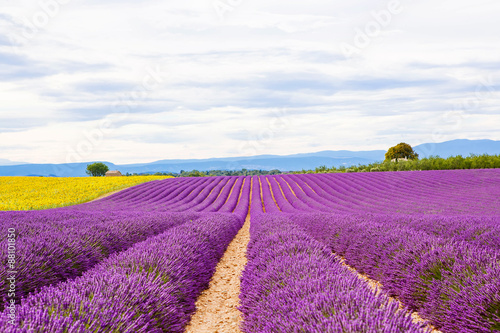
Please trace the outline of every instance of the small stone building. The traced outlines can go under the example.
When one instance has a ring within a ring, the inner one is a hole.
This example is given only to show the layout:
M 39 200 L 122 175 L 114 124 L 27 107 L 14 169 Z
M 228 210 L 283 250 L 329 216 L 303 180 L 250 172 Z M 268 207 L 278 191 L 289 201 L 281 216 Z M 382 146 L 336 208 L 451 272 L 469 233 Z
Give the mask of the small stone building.
M 399 162 L 408 161 L 408 158 L 406 157 L 402 158 L 396 158 L 391 160 L 391 162 Z
M 117 170 L 112 170 L 114 171 L 109 170 L 111 171 L 107 171 L 105 175 L 107 177 L 111 177 L 122 176 L 121 172 Z

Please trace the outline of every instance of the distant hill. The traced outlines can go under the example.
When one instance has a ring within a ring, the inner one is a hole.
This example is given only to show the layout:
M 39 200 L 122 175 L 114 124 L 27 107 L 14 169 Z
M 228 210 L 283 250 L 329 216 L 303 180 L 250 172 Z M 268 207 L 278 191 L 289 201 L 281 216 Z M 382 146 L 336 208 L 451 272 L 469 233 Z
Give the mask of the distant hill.
M 182 160 L 178 159 L 162 160 L 150 163 L 118 165 L 108 162 L 104 162 L 111 170 L 119 170 L 123 173 L 174 172 L 193 170 L 207 171 L 212 170 L 235 170 L 248 169 L 267 170 L 278 169 L 282 171 L 299 171 L 303 169 L 312 169 L 324 165 L 328 167 L 350 166 L 360 164 L 367 164 L 384 160 L 385 150 L 362 151 L 343 151 L 325 151 L 282 156 L 276 155 L 262 155 L 250 157 L 213 158 L 209 159 L 190 159 Z M 495 155 L 500 154 L 500 141 L 486 140 L 454 140 L 441 143 L 429 143 L 413 146 L 421 158 L 438 155 L 444 157 L 460 155 L 467 156 L 471 154 L 485 154 Z M 39 176 L 54 176 L 65 177 L 86 176 L 85 172 L 87 164 L 94 162 L 63 164 L 37 164 L 5 165 L 5 163 L 17 163 L 0 158 L 0 176 L 24 176 L 28 175 Z
M 421 157 L 438 156 L 445 158 L 458 155 L 467 156 L 471 154 L 481 155 L 482 154 L 496 155 L 500 154 L 500 141 L 486 140 L 475 140 L 459 139 L 457 140 L 448 141 L 441 143 L 428 143 L 415 146 L 414 149 Z
M 87 163 L 54 164 L 29 164 L 9 166 L 0 166 L 0 176 L 46 176 L 69 177 L 80 177 L 87 176 L 85 172 L 87 165 L 93 162 Z M 103 162 L 111 169 L 116 169 L 117 167 L 113 163 Z

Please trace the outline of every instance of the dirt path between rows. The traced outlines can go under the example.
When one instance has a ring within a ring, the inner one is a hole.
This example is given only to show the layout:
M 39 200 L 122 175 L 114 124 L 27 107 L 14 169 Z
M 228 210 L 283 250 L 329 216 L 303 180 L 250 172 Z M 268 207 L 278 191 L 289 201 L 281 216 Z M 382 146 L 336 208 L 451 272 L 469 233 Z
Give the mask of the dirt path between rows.
M 379 281 L 371 279 L 371 278 L 364 274 L 359 273 L 356 269 L 346 263 L 344 258 L 340 257 L 336 255 L 336 257 L 340 260 L 342 265 L 346 266 L 349 270 L 358 276 L 358 278 L 366 282 L 373 291 L 378 295 L 383 292 L 382 285 Z M 431 333 L 443 333 L 440 331 L 430 324 L 426 320 L 419 316 L 418 312 L 409 312 L 414 323 L 421 324 L 425 325 L 427 329 L 429 329 Z M 397 299 L 389 296 L 390 302 L 398 302 L 400 311 L 404 310 L 404 304 Z
M 196 311 L 192 318 L 190 323 L 186 328 L 185 333 L 239 333 L 243 332 L 239 328 L 242 318 L 240 311 L 238 311 L 240 287 L 240 278 L 247 261 L 245 254 L 250 238 L 250 218 L 248 215 L 244 225 L 233 240 L 229 245 L 224 255 L 217 266 L 214 274 L 210 282 L 209 288 L 202 292 L 196 303 Z M 344 265 L 360 279 L 366 282 L 377 295 L 383 292 L 381 283 L 357 272 L 357 270 L 346 264 L 344 258 L 338 257 L 342 264 Z M 415 312 L 410 312 L 413 321 L 420 324 L 426 324 L 427 328 L 433 333 L 442 333 L 431 325 L 430 325 Z M 400 310 L 404 309 L 404 305 L 395 298 L 389 297 L 390 301 L 399 303 Z
M 247 217 L 243 226 L 228 247 L 224 255 L 217 266 L 215 273 L 210 282 L 209 288 L 202 292 L 196 303 L 197 310 L 191 319 L 190 323 L 186 328 L 185 333 L 241 333 L 239 326 L 242 320 L 241 312 L 236 308 L 239 304 L 240 284 L 240 278 L 243 270 L 247 262 L 246 256 L 246 251 L 250 238 L 250 216 Z
M 243 226 L 229 245 L 224 255 L 216 267 L 216 270 L 210 282 L 209 288 L 202 292 L 196 303 L 196 312 L 192 317 L 190 323 L 186 326 L 185 333 L 242 333 L 239 327 L 242 321 L 242 317 L 241 313 L 237 308 L 239 304 L 240 284 L 240 280 L 242 272 L 247 262 L 246 256 L 246 252 L 250 237 L 249 226 L 250 228 L 250 215 L 248 215 Z M 368 284 L 376 294 L 382 293 L 382 287 L 381 283 L 368 277 L 364 274 L 360 274 L 356 269 L 346 264 L 344 258 L 338 257 L 342 263 L 351 271 Z M 102 195 L 88 202 L 93 202 L 127 189 L 123 188 Z M 422 324 L 427 323 L 415 311 L 411 315 L 414 322 Z M 442 333 L 429 324 L 427 327 L 433 333 Z M 394 298 L 389 297 L 391 301 L 398 302 L 402 311 L 404 309 L 403 304 Z M 271 188 L 271 184 L 268 183 L 275 204 L 279 208 Z
M 127 189 L 131 187 L 127 187 L 125 188 L 124 188 L 103 194 L 96 198 L 86 202 L 87 203 L 96 201 L 109 196 Z

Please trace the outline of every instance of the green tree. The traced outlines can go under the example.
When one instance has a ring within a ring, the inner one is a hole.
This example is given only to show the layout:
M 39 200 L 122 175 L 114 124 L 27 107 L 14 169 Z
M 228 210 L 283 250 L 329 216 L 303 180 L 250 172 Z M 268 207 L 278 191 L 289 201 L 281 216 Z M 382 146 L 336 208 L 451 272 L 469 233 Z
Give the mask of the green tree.
M 389 149 L 385 155 L 385 159 L 386 161 L 390 161 L 394 159 L 399 160 L 397 159 L 402 159 L 406 158 L 410 160 L 414 160 L 418 159 L 418 155 L 409 144 L 403 143 L 399 143 L 399 144 L 393 147 L 389 148 Z
M 202 172 L 197 170 L 193 170 L 188 172 L 189 171 L 183 171 L 182 169 L 181 176 L 184 177 L 205 177 L 206 175 Z
M 97 177 L 104 176 L 109 169 L 108 166 L 107 166 L 103 163 L 97 162 L 99 163 L 95 163 L 87 165 L 86 173 L 91 176 Z

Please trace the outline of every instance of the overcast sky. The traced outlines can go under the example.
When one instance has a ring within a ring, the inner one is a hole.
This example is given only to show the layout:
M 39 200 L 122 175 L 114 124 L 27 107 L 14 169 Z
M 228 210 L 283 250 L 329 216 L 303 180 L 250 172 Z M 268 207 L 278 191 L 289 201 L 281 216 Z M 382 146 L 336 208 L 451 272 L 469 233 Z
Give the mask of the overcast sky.
M 500 36 L 500 2 L 495 0 L 391 1 L 358 0 L 350 1 L 312 0 L 306 1 L 234 0 L 149 1 L 109 0 L 0 0 L 0 158 L 16 161 L 51 163 L 102 160 L 118 163 L 148 162 L 161 159 L 218 157 L 266 154 L 286 154 L 345 149 L 352 150 L 385 149 L 402 141 L 415 145 L 428 142 L 440 142 L 459 138 L 500 140 Z

